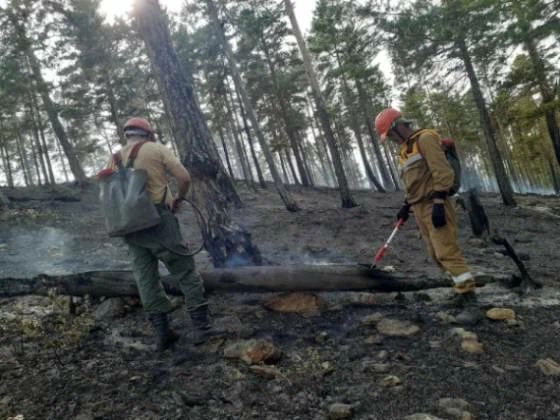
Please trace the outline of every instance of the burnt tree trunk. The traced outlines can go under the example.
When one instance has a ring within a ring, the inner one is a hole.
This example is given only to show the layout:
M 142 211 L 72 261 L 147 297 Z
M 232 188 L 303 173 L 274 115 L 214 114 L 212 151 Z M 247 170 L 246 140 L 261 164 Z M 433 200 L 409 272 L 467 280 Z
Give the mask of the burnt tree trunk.
M 241 259 L 248 264 L 261 264 L 261 257 L 258 248 L 253 245 L 250 232 L 232 221 L 228 209 L 230 203 L 240 205 L 241 201 L 232 180 L 227 174 L 221 162 L 210 132 L 194 94 L 192 86 L 180 65 L 176 52 L 172 44 L 168 25 L 157 0 L 140 0 L 135 3 L 133 15 L 135 23 L 144 42 L 151 62 L 162 89 L 170 105 L 177 138 L 184 139 L 184 164 L 193 174 L 192 198 L 203 210 L 207 219 L 203 233 L 206 248 L 213 259 L 214 265 L 219 267 L 227 265 L 232 259 Z
M 293 266 L 278 266 L 244 267 L 232 269 L 220 269 L 201 273 L 205 289 L 209 291 L 244 292 L 316 291 L 353 291 L 366 290 L 384 292 L 416 291 L 451 286 L 448 279 L 443 276 L 431 277 L 421 274 L 416 277 L 395 273 L 388 273 L 377 270 L 372 271 L 354 266 L 342 265 L 331 265 L 315 266 L 297 265 Z M 138 294 L 132 271 L 94 271 L 60 276 L 52 276 L 42 275 L 29 279 L 0 278 L 0 297 L 5 297 L 32 294 L 47 295 L 51 289 L 55 289 L 57 293 L 78 296 L 104 297 L 137 296 Z M 482 285 L 495 281 L 509 282 L 512 275 L 504 274 L 488 274 L 477 278 L 477 284 Z M 169 294 L 181 295 L 180 291 L 168 276 L 162 280 Z
M 227 39 L 220 21 L 216 7 L 213 0 L 206 0 L 210 20 L 214 26 L 217 34 L 223 47 L 226 58 L 229 65 L 229 69 L 237 89 L 242 99 L 245 109 L 253 127 L 260 145 L 269 167 L 276 188 L 288 211 L 295 212 L 301 210 L 296 202 L 283 184 L 272 155 L 261 129 L 250 99 L 243 82 L 230 44 Z
M 461 58 L 465 66 L 468 77 L 470 81 L 472 91 L 479 114 L 482 128 L 483 128 L 490 159 L 493 167 L 502 199 L 505 205 L 512 206 L 516 205 L 511 185 L 507 175 L 501 155 L 497 145 L 497 141 L 495 133 L 476 73 L 472 61 L 471 56 L 463 39 L 458 41 Z
M 285 7 L 304 62 L 304 66 L 312 88 L 318 114 L 332 158 L 334 166 L 343 208 L 350 208 L 358 206 L 351 193 L 338 146 L 334 134 L 331 123 L 331 119 L 312 63 L 312 58 L 304 39 L 295 16 L 291 0 L 284 0 Z

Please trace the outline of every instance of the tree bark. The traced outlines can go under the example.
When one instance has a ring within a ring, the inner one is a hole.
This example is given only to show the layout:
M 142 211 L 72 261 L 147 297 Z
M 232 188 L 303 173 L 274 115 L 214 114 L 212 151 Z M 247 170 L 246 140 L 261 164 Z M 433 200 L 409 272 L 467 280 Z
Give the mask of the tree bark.
M 194 94 L 193 88 L 180 64 L 172 44 L 168 25 L 157 0 L 138 0 L 135 4 L 133 16 L 140 35 L 146 44 L 148 55 L 170 105 L 177 138 L 184 139 L 184 164 L 193 174 L 193 184 L 191 190 L 192 199 L 203 209 L 207 219 L 203 231 L 205 246 L 212 258 L 215 266 L 221 267 L 232 263 L 251 264 L 260 264 L 262 260 L 258 248 L 253 245 L 250 232 L 232 221 L 228 209 L 230 203 L 240 206 L 241 201 L 232 181 L 225 171 L 210 132 Z
M 351 208 L 357 206 L 350 190 L 340 154 L 331 124 L 331 120 L 317 77 L 313 68 L 312 58 L 305 42 L 291 4 L 291 0 L 284 0 L 287 13 L 302 56 L 306 72 L 309 78 L 317 108 L 318 114 L 333 161 L 337 180 L 340 191 L 342 204 L 342 208 Z
M 269 167 L 273 179 L 277 190 L 288 211 L 295 212 L 301 210 L 296 202 L 283 184 L 272 155 L 261 129 L 250 99 L 243 82 L 231 47 L 223 30 L 216 7 L 213 0 L 206 0 L 210 20 L 214 26 L 217 35 L 223 47 L 226 58 L 229 64 L 229 69 L 237 89 L 241 97 L 247 113 L 254 129 L 258 140 Z
M 244 267 L 232 269 L 219 269 L 201 273 L 205 289 L 209 292 L 215 291 L 236 292 L 326 291 L 353 291 L 366 290 L 382 292 L 414 291 L 445 287 L 449 287 L 449 281 L 443 277 L 430 277 L 423 275 L 414 278 L 396 273 L 388 273 L 378 270 L 370 270 L 348 265 L 333 265 L 313 266 L 297 265 L 295 266 L 278 266 Z M 0 297 L 6 297 L 32 294 L 47 295 L 51 289 L 55 289 L 57 293 L 75 296 L 107 297 L 138 296 L 135 282 L 131 271 L 94 271 L 60 276 L 52 276 L 42 275 L 29 279 L 0 278 Z M 477 276 L 477 285 L 483 285 L 493 281 L 509 281 L 511 276 L 504 274 Z M 167 292 L 176 295 L 181 295 L 180 291 L 168 276 L 162 280 Z
M 465 66 L 467 74 L 471 84 L 472 91 L 479 114 L 482 128 L 483 128 L 490 157 L 502 199 L 505 205 L 512 206 L 516 205 L 511 185 L 506 173 L 503 161 L 499 150 L 497 144 L 495 132 L 491 122 L 490 116 L 476 75 L 470 54 L 464 41 L 461 39 L 458 44 L 462 60 Z

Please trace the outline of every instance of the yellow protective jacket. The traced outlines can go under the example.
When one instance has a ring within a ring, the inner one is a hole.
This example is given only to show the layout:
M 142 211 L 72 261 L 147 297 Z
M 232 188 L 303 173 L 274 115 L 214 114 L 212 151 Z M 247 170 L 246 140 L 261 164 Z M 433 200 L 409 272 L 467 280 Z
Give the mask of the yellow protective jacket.
M 434 130 L 422 129 L 413 133 L 408 140 L 401 146 L 400 153 L 401 176 L 406 190 L 408 203 L 413 204 L 432 199 L 435 192 L 448 192 L 453 185 L 454 179 L 454 172 L 447 159 L 444 152 L 441 139 L 438 133 Z

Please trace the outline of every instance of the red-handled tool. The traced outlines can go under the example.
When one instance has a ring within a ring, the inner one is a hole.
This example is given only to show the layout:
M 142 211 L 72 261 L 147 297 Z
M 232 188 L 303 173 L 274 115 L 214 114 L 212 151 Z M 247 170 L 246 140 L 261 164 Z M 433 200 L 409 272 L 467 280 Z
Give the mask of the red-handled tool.
M 383 246 L 379 250 L 376 255 L 374 261 L 371 265 L 369 264 L 358 264 L 361 266 L 366 267 L 370 270 L 374 270 L 379 262 L 381 261 L 395 236 L 402 226 L 404 225 L 405 221 L 404 219 L 399 219 L 395 226 L 395 227 L 391 234 Z

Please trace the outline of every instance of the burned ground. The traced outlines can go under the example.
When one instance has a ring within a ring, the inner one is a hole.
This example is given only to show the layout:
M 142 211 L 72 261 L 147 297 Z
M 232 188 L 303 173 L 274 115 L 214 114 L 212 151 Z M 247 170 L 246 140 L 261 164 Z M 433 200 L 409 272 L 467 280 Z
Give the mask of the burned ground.
M 536 366 L 539 360 L 560 360 L 560 316 L 556 296 L 560 267 L 557 248 L 560 231 L 560 200 L 535 196 L 519 197 L 522 206 L 510 210 L 501 205 L 497 196 L 482 196 L 492 224 L 513 243 L 534 277 L 548 287 L 522 300 L 495 285 L 482 292 L 484 310 L 499 301 L 516 312 L 515 321 L 486 321 L 467 329 L 483 345 L 481 352 L 468 353 L 453 322 L 453 310 L 445 305 L 448 289 L 403 297 L 371 295 L 365 300 L 350 302 L 340 293 L 318 295 L 325 304 L 305 316 L 268 310 L 262 302 L 272 297 L 258 294 L 211 294 L 211 308 L 222 335 L 199 349 L 189 345 L 189 324 L 180 308 L 172 314 L 172 325 L 184 336 L 174 350 L 155 357 L 151 348 L 151 332 L 136 299 L 119 300 L 114 306 L 80 299 L 77 303 L 77 315 L 68 315 L 67 300 L 59 296 L 0 299 L 1 334 L 0 339 L 0 417 L 106 419 L 112 418 L 157 419 L 327 419 L 334 403 L 349 404 L 354 419 L 399 419 L 415 413 L 430 413 L 441 418 L 458 418 L 468 412 L 476 419 L 547 419 L 560 418 L 559 377 Z M 400 194 L 357 193 L 360 208 L 340 210 L 335 191 L 294 190 L 294 195 L 305 209 L 295 214 L 287 213 L 273 191 L 254 192 L 241 189 L 246 208 L 233 211 L 235 220 L 249 228 L 264 257 L 272 264 L 315 264 L 367 262 L 391 230 L 401 198 Z M 29 277 L 42 272 L 60 273 L 128 267 L 126 250 L 118 240 L 107 240 L 97 208 L 95 187 L 79 191 L 70 187 L 42 196 L 40 200 L 26 200 L 35 193 L 31 190 L 12 190 L 13 208 L 3 213 L 0 231 L 0 269 L 3 276 Z M 384 263 L 409 276 L 434 271 L 412 220 L 398 236 Z M 513 263 L 501 254 L 499 248 L 473 239 L 462 213 L 461 241 L 468 259 L 476 268 L 514 272 Z M 265 364 L 225 358 L 234 343 L 260 339 L 277 347 L 282 356 Z M 384 319 L 408 321 L 419 328 L 410 336 L 382 334 L 379 322 Z M 188 208 L 181 215 L 187 238 L 194 243 L 199 237 Z M 442 398 L 463 399 L 469 403 L 462 414 L 441 403 Z M 202 255 L 198 258 L 201 268 L 208 268 L 208 258 Z

